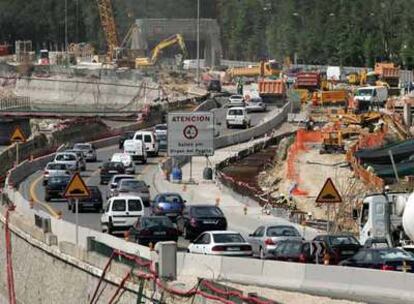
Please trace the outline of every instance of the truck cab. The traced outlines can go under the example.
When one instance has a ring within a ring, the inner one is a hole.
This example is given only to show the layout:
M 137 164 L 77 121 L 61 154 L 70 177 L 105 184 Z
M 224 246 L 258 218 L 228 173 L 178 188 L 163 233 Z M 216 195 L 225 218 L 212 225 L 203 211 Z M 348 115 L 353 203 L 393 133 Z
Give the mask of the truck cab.
M 379 107 L 383 107 L 388 97 L 388 90 L 386 87 L 382 86 L 367 86 L 369 87 L 364 87 L 358 88 L 355 95 L 355 99 L 357 100 L 360 105 L 360 108 L 368 108 L 374 106 Z
M 360 237 L 359 241 L 363 246 L 368 239 L 375 238 L 389 237 L 394 241 L 400 238 L 401 233 L 403 233 L 402 222 L 402 215 L 401 206 L 408 198 L 409 194 L 402 192 L 391 192 L 372 194 L 365 197 L 362 204 L 358 221 L 360 232 Z

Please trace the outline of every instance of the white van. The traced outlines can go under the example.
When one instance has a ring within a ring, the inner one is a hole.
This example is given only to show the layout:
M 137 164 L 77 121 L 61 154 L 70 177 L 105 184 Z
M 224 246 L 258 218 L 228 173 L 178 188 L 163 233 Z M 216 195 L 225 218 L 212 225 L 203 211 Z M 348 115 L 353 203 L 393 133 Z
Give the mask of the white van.
M 158 142 L 153 132 L 149 131 L 137 131 L 134 135 L 133 140 L 140 140 L 144 142 L 146 149 L 147 153 L 152 155 L 154 156 L 158 156 L 159 149 L 158 146 Z
M 227 110 L 226 122 L 227 128 L 229 128 L 233 126 L 246 128 L 250 128 L 251 124 L 251 122 L 250 118 L 247 114 L 247 112 L 246 108 L 242 107 L 234 107 Z
M 357 89 L 355 95 L 355 99 L 361 104 L 368 104 L 368 106 L 384 106 L 386 101 L 387 101 L 388 95 L 388 90 L 386 87 L 382 86 L 368 86 L 366 87 L 361 87 Z
M 132 160 L 135 164 L 139 161 L 143 163 L 144 165 L 147 161 L 147 154 L 146 149 L 142 141 L 140 140 L 125 140 L 123 146 L 124 152 L 132 157 Z
M 115 231 L 127 231 L 131 227 L 132 227 L 138 218 L 145 215 L 149 215 L 149 209 L 145 208 L 141 198 L 137 196 L 123 196 L 121 197 L 113 197 L 108 200 L 104 207 L 104 213 L 101 217 L 101 224 L 102 232 L 106 232 L 111 234 Z

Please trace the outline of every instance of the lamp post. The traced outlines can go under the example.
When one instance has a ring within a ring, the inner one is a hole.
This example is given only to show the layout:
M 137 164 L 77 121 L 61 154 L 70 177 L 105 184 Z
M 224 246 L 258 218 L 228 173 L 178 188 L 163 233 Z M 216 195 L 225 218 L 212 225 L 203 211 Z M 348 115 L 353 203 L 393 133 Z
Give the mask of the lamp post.
M 200 82 L 200 0 L 197 0 L 197 67 L 196 76 L 197 86 L 199 86 Z

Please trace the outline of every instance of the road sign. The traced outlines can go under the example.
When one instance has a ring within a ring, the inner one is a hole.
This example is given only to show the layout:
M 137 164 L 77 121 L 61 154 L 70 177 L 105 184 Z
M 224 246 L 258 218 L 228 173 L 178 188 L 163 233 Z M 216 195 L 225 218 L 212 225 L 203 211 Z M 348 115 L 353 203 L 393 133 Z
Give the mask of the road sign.
M 16 127 L 13 132 L 10 139 L 13 142 L 25 142 L 26 140 L 26 138 L 22 130 L 19 126 L 16 126 Z
M 214 154 L 214 115 L 210 112 L 177 112 L 168 114 L 168 156 L 210 156 Z
M 81 198 L 90 197 L 90 193 L 84 182 L 79 174 L 80 173 L 75 173 L 68 184 L 64 193 L 64 197 L 69 198 Z
M 331 179 L 332 178 L 328 178 L 325 183 L 317 197 L 316 202 L 319 203 L 327 203 L 325 204 L 334 203 L 342 203 L 342 198 Z

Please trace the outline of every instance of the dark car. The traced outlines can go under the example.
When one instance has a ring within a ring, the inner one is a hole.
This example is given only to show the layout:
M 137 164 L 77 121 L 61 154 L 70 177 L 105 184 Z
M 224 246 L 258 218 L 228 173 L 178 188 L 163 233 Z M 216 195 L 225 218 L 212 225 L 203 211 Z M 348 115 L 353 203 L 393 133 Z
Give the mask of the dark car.
M 130 228 L 128 235 L 128 239 L 142 245 L 147 245 L 151 243 L 155 244 L 156 242 L 163 241 L 173 241 L 177 242 L 178 236 L 178 232 L 169 218 L 165 216 L 143 216 L 138 218 L 136 222 L 132 228 Z
M 159 147 L 159 151 L 167 151 L 168 145 L 168 141 L 167 137 L 169 137 L 165 134 L 159 134 L 158 136 L 157 134 L 157 139 Z
M 47 184 L 45 188 L 45 201 L 49 201 L 53 198 L 63 198 L 63 195 L 66 188 L 69 182 L 70 182 L 71 176 L 65 176 L 50 176 Z
M 272 251 L 268 253 L 270 253 L 269 258 L 282 261 L 307 263 L 310 263 L 314 261 L 314 257 L 311 253 L 311 247 L 313 243 L 299 240 L 284 240 L 277 243 L 276 248 Z
M 208 82 L 207 89 L 208 91 L 221 92 L 222 88 L 221 83 L 221 81 L 217 79 L 213 79 Z
M 105 162 L 100 169 L 100 184 L 106 184 L 109 182 L 113 175 L 120 174 L 124 174 L 125 172 L 125 168 L 122 162 Z
M 366 248 L 376 248 L 380 249 L 389 248 L 391 247 L 388 243 L 387 239 L 382 237 L 379 237 L 375 238 L 371 238 L 367 239 L 363 247 Z
M 123 145 L 125 141 L 125 140 L 132 139 L 134 137 L 135 131 L 128 131 L 124 133 L 120 136 L 119 141 L 119 149 L 123 149 Z
M 373 248 L 363 248 L 356 254 L 352 257 L 343 261 L 338 265 L 345 266 L 367 268 L 371 268 L 376 269 L 397 271 L 414 272 L 414 257 L 409 253 L 401 249 L 397 248 L 385 248 L 381 249 Z
M 177 217 L 177 227 L 178 231 L 182 234 L 185 239 L 193 240 L 196 237 L 203 232 L 207 231 L 218 230 L 227 230 L 227 221 L 223 213 L 220 208 L 215 206 L 209 205 L 196 205 L 192 206 L 189 206 L 184 209 L 182 215 Z
M 85 209 L 92 209 L 100 213 L 103 209 L 103 201 L 101 192 L 97 186 L 87 186 L 88 189 L 90 193 L 90 197 L 86 198 L 80 198 L 79 201 L 78 208 L 78 212 L 80 212 L 84 210 Z M 76 211 L 75 202 L 76 201 L 72 199 L 68 201 L 68 209 L 72 211 L 74 214 Z
M 358 241 L 354 236 L 345 234 L 343 235 L 320 235 L 314 238 L 314 241 L 323 243 L 324 248 L 326 248 L 326 253 L 329 258 L 329 264 L 337 265 L 341 261 L 351 257 L 358 252 L 361 247 L 360 243 Z
M 186 201 L 182 198 L 180 194 L 176 193 L 162 193 L 157 195 L 156 195 L 152 203 L 152 211 L 154 215 L 164 215 L 174 219 L 178 216 L 182 214 Z

